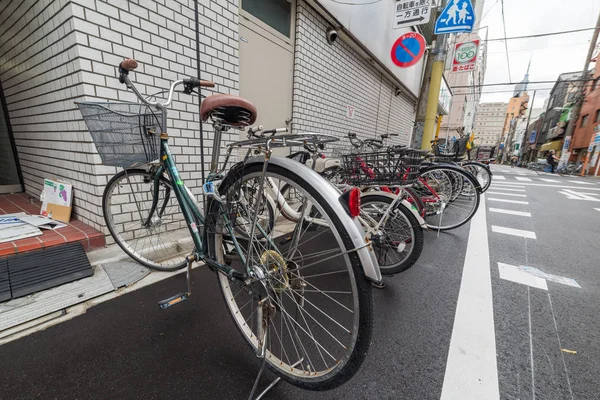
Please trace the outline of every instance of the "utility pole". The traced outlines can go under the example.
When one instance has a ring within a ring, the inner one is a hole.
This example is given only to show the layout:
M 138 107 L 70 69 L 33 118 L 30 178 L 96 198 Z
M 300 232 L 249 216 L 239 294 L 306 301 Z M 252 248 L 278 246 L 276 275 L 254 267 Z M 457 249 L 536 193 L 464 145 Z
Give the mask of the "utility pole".
M 533 109 L 534 100 L 535 100 L 536 91 L 534 89 L 531 101 L 531 105 L 529 109 L 529 113 L 526 124 L 525 131 L 520 147 L 519 163 L 520 162 L 522 162 L 524 151 L 523 152 L 524 145 L 527 141 L 527 134 L 530 123 L 531 116 Z
M 565 155 L 570 145 L 571 137 L 575 128 L 577 120 L 578 120 L 580 113 L 587 81 L 588 73 L 588 69 L 596 44 L 600 30 L 600 12 L 597 21 L 587 54 L 581 77 L 582 81 L 582 85 L 580 93 L 572 109 L 570 118 L 566 129 L 564 143 L 559 167 L 569 160 L 565 159 Z
M 435 133 L 437 111 L 440 91 L 444 68 L 446 52 L 446 44 L 447 34 L 435 35 L 435 46 L 432 52 L 435 58 L 432 64 L 431 77 L 430 75 L 429 86 L 425 116 L 423 134 L 421 144 L 421 149 L 429 149 Z M 443 0 L 439 10 L 443 10 L 447 2 Z M 435 14 L 436 20 L 440 11 Z

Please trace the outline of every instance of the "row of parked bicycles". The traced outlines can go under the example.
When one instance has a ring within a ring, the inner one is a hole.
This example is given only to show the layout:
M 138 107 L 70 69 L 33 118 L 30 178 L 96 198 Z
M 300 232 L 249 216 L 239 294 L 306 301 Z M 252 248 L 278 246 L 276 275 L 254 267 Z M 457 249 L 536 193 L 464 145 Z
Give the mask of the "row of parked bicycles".
M 213 87 L 214 83 L 191 78 L 173 82 L 164 99 L 140 94 L 128 76 L 138 65 L 132 58 L 119 64 L 119 80 L 138 96 L 140 103 L 82 102 L 77 103 L 104 164 L 122 168 L 106 185 L 102 200 L 103 213 L 109 231 L 115 242 L 133 259 L 151 269 L 169 271 L 187 268 L 185 290 L 158 303 L 164 310 L 189 298 L 192 292 L 190 282 L 193 263 L 202 262 L 214 272 L 232 321 L 253 350 L 280 378 L 305 389 L 324 390 L 334 388 L 349 380 L 359 369 L 370 347 L 373 322 L 373 287 L 383 287 L 383 276 L 397 274 L 416 264 L 424 245 L 424 230 L 446 231 L 467 224 L 478 209 L 480 196 L 491 184 L 492 174 L 485 164 L 460 161 L 460 147 L 451 153 L 427 152 L 385 143 L 394 135 L 383 135 L 378 139 L 364 139 L 350 132 L 342 142 L 338 137 L 314 133 L 284 133 L 285 129 L 249 128 L 256 123 L 257 109 L 245 99 L 229 95 L 202 96 L 200 118 L 213 126 L 211 166 L 198 199 L 185 184 L 169 148 L 167 111 L 177 89 L 182 89 L 178 96 L 193 95 L 201 87 Z M 221 147 L 223 133 L 233 128 L 246 130 L 249 139 Z M 287 157 L 273 156 L 274 148 L 289 147 L 299 150 Z

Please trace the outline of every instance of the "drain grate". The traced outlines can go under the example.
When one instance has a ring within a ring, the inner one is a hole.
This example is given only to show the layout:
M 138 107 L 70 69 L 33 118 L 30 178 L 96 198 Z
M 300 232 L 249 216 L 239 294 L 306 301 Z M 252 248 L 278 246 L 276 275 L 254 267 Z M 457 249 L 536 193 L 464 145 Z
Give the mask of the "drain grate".
M 13 298 L 23 297 L 36 292 L 94 275 L 93 271 L 82 245 L 78 243 L 72 243 L 17 255 L 6 259 L 10 280 L 10 285 Z

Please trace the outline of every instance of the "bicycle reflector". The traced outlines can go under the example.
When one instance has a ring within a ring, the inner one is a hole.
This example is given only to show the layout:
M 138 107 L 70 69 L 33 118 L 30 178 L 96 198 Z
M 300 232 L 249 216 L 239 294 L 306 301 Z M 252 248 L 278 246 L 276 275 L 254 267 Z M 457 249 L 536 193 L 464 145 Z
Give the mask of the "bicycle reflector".
M 360 213 L 360 198 L 361 192 L 359 188 L 355 187 L 343 193 L 339 198 L 340 202 L 348 214 L 352 217 L 357 217 Z

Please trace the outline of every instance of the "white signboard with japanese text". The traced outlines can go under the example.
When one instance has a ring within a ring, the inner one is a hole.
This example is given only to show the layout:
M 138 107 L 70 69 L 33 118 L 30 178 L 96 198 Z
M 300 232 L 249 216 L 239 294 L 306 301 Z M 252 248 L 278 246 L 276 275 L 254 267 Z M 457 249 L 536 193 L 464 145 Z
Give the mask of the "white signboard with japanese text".
M 461 72 L 474 71 L 475 69 L 479 47 L 479 40 L 473 40 L 467 42 L 461 43 L 457 43 L 455 46 L 452 68 L 452 72 Z
M 395 0 L 394 20 L 393 29 L 405 28 L 407 27 L 425 24 L 429 22 L 431 17 L 431 0 Z

